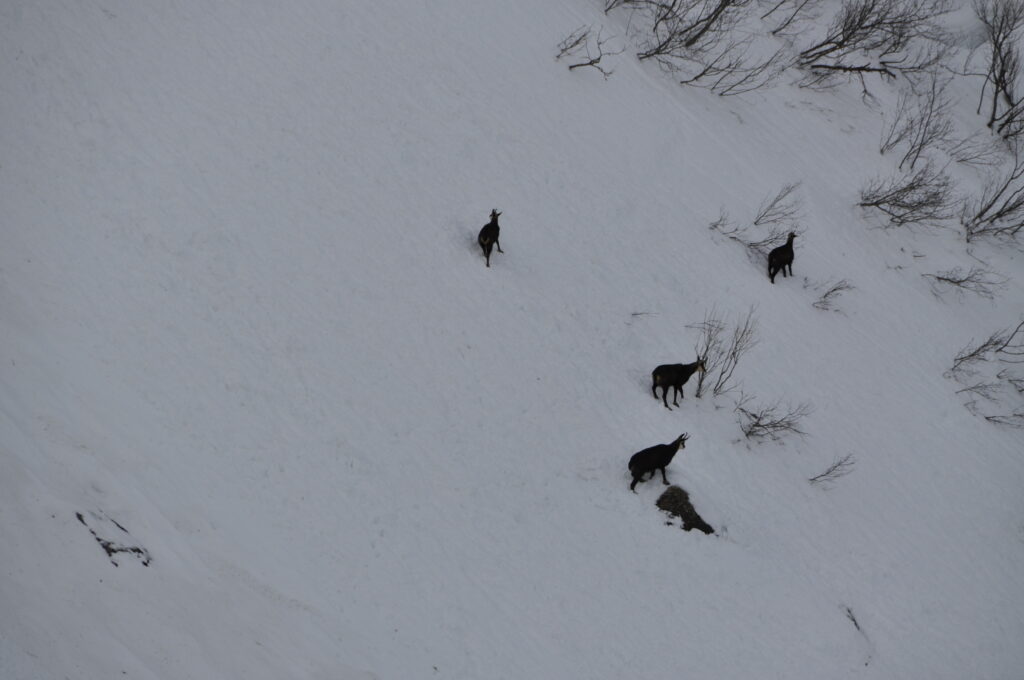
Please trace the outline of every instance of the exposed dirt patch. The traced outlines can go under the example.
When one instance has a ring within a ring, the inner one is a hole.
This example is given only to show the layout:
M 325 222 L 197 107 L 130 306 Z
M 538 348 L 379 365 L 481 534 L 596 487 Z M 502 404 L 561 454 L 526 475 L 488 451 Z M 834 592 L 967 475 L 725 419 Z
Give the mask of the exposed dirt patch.
M 657 507 L 672 516 L 680 519 L 684 530 L 689 531 L 693 529 L 699 530 L 706 534 L 713 534 L 714 530 L 697 512 L 690 500 L 688 492 L 680 487 L 672 485 L 659 497 L 656 503 Z
M 88 512 L 91 523 L 87 522 L 83 513 L 79 512 L 75 516 L 90 532 L 106 553 L 112 564 L 116 567 L 120 566 L 118 560 L 122 554 L 134 556 L 145 566 L 149 566 L 151 557 L 147 549 L 136 543 L 126 528 L 118 522 L 107 516 L 102 512 Z

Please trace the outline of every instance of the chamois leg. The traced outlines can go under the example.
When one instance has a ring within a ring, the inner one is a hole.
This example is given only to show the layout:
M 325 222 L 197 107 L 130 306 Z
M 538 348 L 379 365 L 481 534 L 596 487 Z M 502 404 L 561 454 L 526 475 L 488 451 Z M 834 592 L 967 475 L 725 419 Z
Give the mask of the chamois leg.
M 503 251 L 500 247 L 500 242 L 497 240 L 495 240 L 495 244 L 499 253 L 503 253 Z
M 661 467 L 661 472 L 663 477 L 663 481 L 664 485 L 669 485 L 670 483 L 667 479 L 666 475 L 666 471 L 665 467 Z M 654 476 L 654 473 L 652 470 L 652 480 Z
M 671 408 L 667 403 L 667 396 L 668 386 L 666 385 L 667 386 L 663 386 L 663 392 L 662 396 L 663 402 L 666 408 L 670 410 L 671 410 Z

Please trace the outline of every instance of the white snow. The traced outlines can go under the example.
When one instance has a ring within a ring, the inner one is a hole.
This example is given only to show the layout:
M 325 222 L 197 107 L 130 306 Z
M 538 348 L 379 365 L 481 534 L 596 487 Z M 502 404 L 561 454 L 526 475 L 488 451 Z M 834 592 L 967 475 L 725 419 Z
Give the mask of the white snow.
M 0 254 L 0 678 L 44 678 L 942 678 L 1009 679 L 1024 675 L 1024 436 L 969 413 L 947 373 L 958 350 L 1022 319 L 1021 251 L 987 243 L 967 245 L 953 229 L 879 230 L 877 217 L 854 207 L 866 180 L 895 170 L 877 146 L 896 86 L 871 78 L 876 104 L 862 102 L 858 84 L 817 93 L 790 82 L 731 99 L 683 86 L 629 50 L 608 58 L 612 77 L 554 61 L 555 45 L 580 24 L 600 25 L 623 46 L 628 18 L 587 0 L 484 2 L 79 2 L 6 0 L 0 8 L 0 188 L 4 241 Z M 732 322 L 754 306 L 759 341 L 735 375 L 756 402 L 812 403 L 803 436 L 757 445 L 742 439 L 731 396 L 695 398 L 692 382 L 679 409 L 668 411 L 650 395 L 650 370 L 657 364 L 693 361 L 697 324 L 711 308 Z M 793 277 L 769 284 L 763 266 L 707 228 L 723 208 L 740 224 L 786 182 L 799 182 L 804 211 Z M 653 506 L 663 487 L 657 478 L 629 494 L 628 456 L 684 432 L 691 438 L 667 471 L 718 533 L 683 532 Z M 1010 280 L 995 300 L 933 295 L 923 275 L 979 260 Z M 959 133 L 985 129 L 974 109 L 980 81 L 957 80 Z M 502 211 L 501 248 L 486 269 L 475 237 L 493 207 Z M 853 284 L 835 313 L 814 309 L 815 287 L 840 278 Z M 149 567 L 127 553 L 108 558 L 86 526 L 151 554 Z M 806 481 L 849 452 L 857 466 L 827 490 Z M 978 178 L 971 168 L 953 168 L 966 192 Z

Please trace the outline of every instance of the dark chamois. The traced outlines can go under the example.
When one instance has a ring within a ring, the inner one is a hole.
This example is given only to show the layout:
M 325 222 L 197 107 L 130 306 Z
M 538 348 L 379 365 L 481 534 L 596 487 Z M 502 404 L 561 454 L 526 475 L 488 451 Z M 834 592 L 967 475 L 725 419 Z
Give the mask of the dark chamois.
M 789 232 L 786 244 L 777 247 L 771 250 L 768 256 L 768 273 L 772 284 L 776 274 L 781 271 L 784 277 L 787 277 L 787 266 L 788 268 L 788 275 L 792 275 L 792 265 L 794 258 L 793 242 L 796 235 L 794 232 Z
M 685 443 L 689 437 L 685 432 L 670 444 L 663 444 L 654 446 L 635 453 L 630 460 L 628 466 L 633 478 L 630 490 L 635 492 L 635 485 L 642 480 L 643 475 L 650 471 L 652 480 L 656 471 L 660 469 L 663 477 L 664 484 L 669 485 L 665 472 L 665 469 L 679 449 L 685 448 Z
M 490 213 L 490 222 L 483 227 L 479 233 L 478 240 L 485 256 L 486 266 L 489 267 L 489 258 L 492 251 L 492 247 L 496 245 L 499 253 L 503 253 L 500 247 L 498 217 L 502 214 L 495 209 Z
M 703 359 L 698 359 L 695 363 L 687 364 L 659 365 L 652 373 L 652 392 L 657 400 L 657 387 L 662 387 L 663 391 L 662 399 L 665 407 L 671 410 L 667 403 L 667 392 L 669 387 L 673 387 L 673 405 L 678 406 L 676 395 L 684 398 L 683 391 L 683 386 L 695 371 L 706 371 Z

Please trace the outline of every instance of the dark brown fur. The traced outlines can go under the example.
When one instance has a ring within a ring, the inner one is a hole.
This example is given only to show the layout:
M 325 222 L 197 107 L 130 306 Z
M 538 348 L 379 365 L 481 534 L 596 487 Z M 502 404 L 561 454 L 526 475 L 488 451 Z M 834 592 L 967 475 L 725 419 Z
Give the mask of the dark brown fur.
M 480 232 L 478 237 L 478 241 L 483 251 L 485 258 L 486 266 L 489 267 L 489 260 L 493 247 L 497 246 L 498 252 L 503 253 L 498 239 L 500 231 L 498 223 L 498 217 L 502 214 L 495 209 L 491 211 L 490 222 L 483 227 Z
M 684 398 L 683 391 L 683 386 L 695 371 L 703 372 L 705 368 L 703 360 L 699 359 L 695 362 L 690 364 L 659 365 L 652 373 L 652 392 L 657 400 L 657 388 L 662 386 L 663 392 L 662 397 L 665 407 L 671 410 L 667 403 L 667 392 L 669 387 L 673 387 L 673 405 L 678 406 L 676 395 Z
M 781 271 L 785 279 L 787 276 L 787 266 L 788 268 L 788 275 L 792 275 L 792 265 L 794 258 L 793 242 L 796 235 L 794 232 L 790 232 L 788 236 L 786 244 L 775 248 L 769 253 L 768 260 L 768 273 L 772 284 L 776 274 Z
M 651 473 L 650 479 L 653 479 L 655 472 L 660 469 L 665 485 L 669 485 L 666 475 L 665 469 L 679 449 L 684 448 L 689 434 L 683 433 L 673 443 L 657 445 L 640 451 L 631 456 L 628 467 L 634 479 L 630 486 L 630 490 L 635 492 L 636 484 L 643 481 L 642 477 L 649 472 Z

